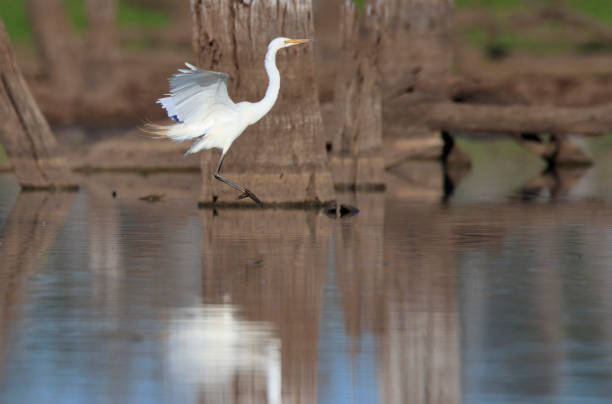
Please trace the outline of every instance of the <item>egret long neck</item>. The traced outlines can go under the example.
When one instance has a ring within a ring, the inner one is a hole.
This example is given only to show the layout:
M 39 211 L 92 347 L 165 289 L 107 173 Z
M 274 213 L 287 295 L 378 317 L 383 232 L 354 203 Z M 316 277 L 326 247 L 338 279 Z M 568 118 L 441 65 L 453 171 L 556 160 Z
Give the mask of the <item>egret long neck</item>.
M 253 123 L 260 119 L 270 111 L 277 99 L 280 87 L 280 76 L 278 68 L 276 66 L 276 55 L 277 49 L 271 47 L 266 54 L 265 59 L 265 68 L 268 75 L 268 86 L 264 98 L 258 102 L 253 104 L 254 108 L 254 117 Z

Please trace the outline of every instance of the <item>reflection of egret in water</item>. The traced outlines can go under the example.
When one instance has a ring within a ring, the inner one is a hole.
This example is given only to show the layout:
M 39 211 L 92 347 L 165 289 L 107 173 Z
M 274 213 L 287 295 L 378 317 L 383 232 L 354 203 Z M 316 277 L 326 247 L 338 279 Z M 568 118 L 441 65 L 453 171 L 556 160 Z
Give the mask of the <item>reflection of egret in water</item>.
M 200 393 L 206 397 L 211 397 L 211 402 L 241 402 L 246 396 L 250 399 L 265 396 L 268 403 L 281 403 L 281 373 L 280 340 L 274 337 L 270 324 L 263 322 L 247 321 L 239 319 L 235 307 L 227 304 L 211 305 L 201 309 L 186 309 L 178 312 L 168 335 L 169 372 L 173 377 L 194 386 L 196 398 Z
M 281 342 L 282 402 L 316 402 L 317 349 L 323 286 L 331 220 L 312 211 L 296 210 L 263 210 L 254 214 L 252 210 L 237 209 L 233 210 L 219 210 L 217 217 L 204 209 L 201 213 L 203 233 L 202 242 L 202 296 L 206 304 L 223 304 L 231 297 L 231 302 L 240 308 L 240 314 L 252 324 L 274 324 L 274 334 Z

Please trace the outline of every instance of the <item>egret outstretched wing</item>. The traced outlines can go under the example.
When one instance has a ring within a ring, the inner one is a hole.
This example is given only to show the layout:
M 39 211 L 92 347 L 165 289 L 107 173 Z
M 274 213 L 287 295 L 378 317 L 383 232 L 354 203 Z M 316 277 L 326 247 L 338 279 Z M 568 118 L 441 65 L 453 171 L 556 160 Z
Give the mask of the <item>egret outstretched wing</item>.
M 171 118 L 184 123 L 192 123 L 196 120 L 201 122 L 207 120 L 215 110 L 231 107 L 235 105 L 228 95 L 226 82 L 229 76 L 225 73 L 203 70 L 186 62 L 187 69 L 181 69 L 169 79 L 170 87 L 170 92 L 167 96 L 156 101 L 161 104 Z

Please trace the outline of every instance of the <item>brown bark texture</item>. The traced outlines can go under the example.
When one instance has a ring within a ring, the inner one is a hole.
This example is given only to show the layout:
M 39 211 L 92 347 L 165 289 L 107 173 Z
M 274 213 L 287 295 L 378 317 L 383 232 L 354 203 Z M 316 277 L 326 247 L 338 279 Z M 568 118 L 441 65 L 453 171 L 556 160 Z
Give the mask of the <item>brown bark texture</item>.
M 82 45 L 79 38 L 73 33 L 64 8 L 62 0 L 28 0 L 27 6 L 30 21 L 43 72 L 56 88 L 58 97 L 67 98 L 72 97 L 81 87 L 82 83 L 81 78 L 82 56 L 80 50 Z
M 109 88 L 104 84 L 113 83 L 112 77 L 118 56 L 117 51 L 116 8 L 116 0 L 87 0 L 85 5 L 86 9 L 87 21 L 88 27 L 86 41 L 86 55 L 85 70 L 86 82 L 89 88 L 96 89 Z
M 248 187 L 266 203 L 293 203 L 327 201 L 334 198 L 332 181 L 326 158 L 325 143 L 314 71 L 314 46 L 317 42 L 280 50 L 276 61 L 281 75 L 281 87 L 278 100 L 268 115 L 251 127 L 234 143 L 225 160 L 223 170 L 224 175 Z M 237 1 L 232 0 L 191 0 L 194 25 L 194 46 L 200 68 L 229 73 L 228 91 L 234 101 L 257 101 L 263 97 L 268 81 L 263 62 L 269 41 L 278 36 L 297 38 L 313 38 L 312 6 L 310 0 Z M 217 153 L 203 152 L 202 157 L 203 186 L 201 201 L 210 202 L 215 198 L 220 203 L 235 203 L 236 191 L 214 180 L 213 174 L 218 158 Z
M 351 0 L 345 0 L 342 5 L 341 12 L 342 59 L 339 73 L 336 80 L 334 101 L 336 110 L 332 146 L 332 170 L 336 187 L 358 188 L 383 186 L 382 134 L 381 79 L 379 69 L 382 14 L 382 0 L 370 0 L 365 3 L 363 12 L 359 12 L 355 3 Z
M 73 188 L 76 184 L 59 153 L 56 141 L 44 117 L 41 113 L 24 80 L 17 65 L 3 22 L 0 19 L 0 140 L 13 167 L 22 188 Z
M 446 80 L 450 70 L 452 59 L 452 46 L 451 35 L 453 8 L 454 0 L 387 0 L 385 4 L 385 35 L 382 42 L 384 54 L 382 68 L 384 79 L 385 93 L 390 93 L 407 90 L 418 93 L 441 97 L 445 95 L 446 87 Z

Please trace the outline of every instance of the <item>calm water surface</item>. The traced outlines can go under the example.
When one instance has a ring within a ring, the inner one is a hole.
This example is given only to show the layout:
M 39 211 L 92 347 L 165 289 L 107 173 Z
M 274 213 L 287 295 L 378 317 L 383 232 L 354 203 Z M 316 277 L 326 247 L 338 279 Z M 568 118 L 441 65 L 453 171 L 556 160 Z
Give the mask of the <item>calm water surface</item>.
M 11 176 L 0 177 L 0 299 L 0 403 L 192 403 L 197 402 L 346 403 L 610 403 L 612 396 L 612 207 L 607 178 L 599 169 L 576 175 L 536 178 L 499 182 L 477 170 L 464 179 L 445 203 L 435 187 L 407 187 L 398 176 L 387 193 L 345 196 L 362 209 L 358 216 L 336 220 L 312 211 L 197 210 L 193 198 L 169 195 L 160 203 L 147 203 L 121 191 L 115 200 L 105 185 L 88 187 L 76 194 L 20 193 Z

